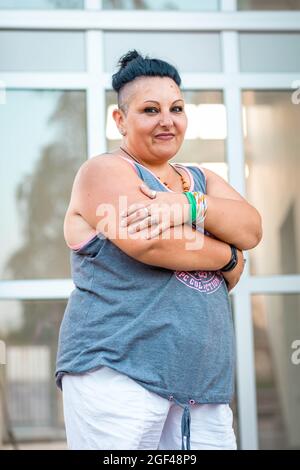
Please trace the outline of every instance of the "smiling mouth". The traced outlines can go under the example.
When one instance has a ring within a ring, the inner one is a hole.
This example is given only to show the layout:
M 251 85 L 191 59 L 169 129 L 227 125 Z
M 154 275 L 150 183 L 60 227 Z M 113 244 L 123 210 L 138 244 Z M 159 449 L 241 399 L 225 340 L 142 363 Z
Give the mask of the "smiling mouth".
M 155 136 L 157 139 L 164 140 L 170 140 L 174 138 L 175 137 L 174 134 L 162 134 Z

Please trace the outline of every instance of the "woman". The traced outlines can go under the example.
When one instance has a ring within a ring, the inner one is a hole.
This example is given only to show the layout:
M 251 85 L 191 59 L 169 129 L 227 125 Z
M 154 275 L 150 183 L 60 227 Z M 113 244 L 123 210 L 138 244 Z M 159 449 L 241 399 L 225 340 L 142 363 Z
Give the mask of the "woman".
M 64 227 L 65 239 L 72 252 L 72 274 L 75 286 L 67 305 L 60 331 L 56 376 L 58 386 L 62 388 L 68 445 L 71 449 L 236 449 L 230 405 L 234 386 L 234 334 L 228 293 L 238 282 L 244 267 L 242 251 L 255 247 L 262 237 L 261 220 L 258 211 L 215 173 L 197 166 L 170 165 L 169 161 L 176 155 L 183 141 L 187 125 L 184 103 L 180 88 L 181 80 L 176 69 L 164 61 L 142 57 L 134 49 L 120 59 L 118 72 L 113 76 L 113 86 L 118 94 L 118 108 L 112 114 L 123 139 L 121 147 L 112 153 L 94 157 L 83 164 L 76 175 Z

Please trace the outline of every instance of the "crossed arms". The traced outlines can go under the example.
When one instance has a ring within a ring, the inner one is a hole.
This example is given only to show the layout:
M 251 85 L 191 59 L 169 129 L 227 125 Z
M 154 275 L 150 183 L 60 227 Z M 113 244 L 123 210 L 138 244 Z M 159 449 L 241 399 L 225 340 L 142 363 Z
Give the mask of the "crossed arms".
M 174 270 L 218 270 L 228 263 L 231 253 L 229 242 L 241 250 L 253 249 L 262 239 L 262 225 L 261 218 L 257 210 L 219 176 L 212 172 L 205 169 L 207 184 L 208 210 L 205 222 L 205 229 L 217 238 L 211 238 L 187 226 L 183 232 L 179 226 L 169 228 L 163 235 L 147 241 L 140 233 L 136 233 L 134 238 L 121 236 L 125 229 L 120 229 L 120 196 L 127 196 L 128 204 L 139 203 L 149 205 L 149 199 L 139 191 L 139 187 L 142 181 L 132 170 L 131 166 L 122 159 L 116 156 L 107 156 L 101 155 L 86 162 L 80 169 L 75 181 L 78 212 L 93 228 L 98 229 L 101 216 L 97 215 L 99 204 L 112 205 L 116 209 L 115 218 L 110 220 L 106 227 L 105 235 L 117 246 L 128 255 L 146 264 Z M 155 201 L 159 203 L 159 198 L 163 197 L 165 202 L 167 196 L 171 204 L 177 201 L 182 203 L 183 194 L 179 193 L 165 193 L 159 193 Z M 193 239 L 202 247 L 198 250 L 186 250 L 187 245 Z

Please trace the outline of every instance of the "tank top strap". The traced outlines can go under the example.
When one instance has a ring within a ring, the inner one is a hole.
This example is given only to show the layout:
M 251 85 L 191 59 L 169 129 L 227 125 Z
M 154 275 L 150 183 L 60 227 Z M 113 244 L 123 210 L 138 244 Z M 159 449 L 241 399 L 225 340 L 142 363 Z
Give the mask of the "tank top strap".
M 190 178 L 191 184 L 190 191 L 200 191 L 206 194 L 206 178 L 204 173 L 199 164 L 194 164 L 186 165 L 184 164 L 176 163 L 176 166 L 185 169 L 188 173 Z M 159 191 L 168 191 L 165 187 L 149 169 L 147 169 L 142 165 L 127 158 L 128 157 L 120 156 L 120 157 L 128 162 L 132 167 L 135 171 L 138 176 L 150 187 Z
M 194 191 L 200 191 L 204 193 L 205 194 L 207 193 L 206 182 L 206 178 L 204 173 L 199 164 L 191 164 L 185 167 L 192 173 L 194 180 Z
M 130 160 L 126 157 L 121 156 L 119 157 L 125 160 L 135 169 L 136 173 L 140 179 L 142 179 L 147 186 L 154 190 L 161 191 L 169 191 L 159 180 L 153 172 L 145 167 L 143 165 L 136 162 Z

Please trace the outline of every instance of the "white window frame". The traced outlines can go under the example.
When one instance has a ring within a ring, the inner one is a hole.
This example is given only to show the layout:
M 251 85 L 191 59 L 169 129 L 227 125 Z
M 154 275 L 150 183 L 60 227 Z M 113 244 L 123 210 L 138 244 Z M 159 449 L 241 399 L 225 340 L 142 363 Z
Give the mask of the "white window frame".
M 111 89 L 111 75 L 104 72 L 103 53 L 104 41 L 103 37 L 106 30 L 125 31 L 135 30 L 140 31 L 218 31 L 221 35 L 223 66 L 223 73 L 208 73 L 182 74 L 183 89 L 194 90 L 223 90 L 228 122 L 227 159 L 229 169 L 229 183 L 245 196 L 244 165 L 244 147 L 241 115 L 243 90 L 292 90 L 292 83 L 299 82 L 300 73 L 286 74 L 282 73 L 250 74 L 240 73 L 238 33 L 242 31 L 279 32 L 300 31 L 300 12 L 236 12 L 236 0 L 220 0 L 221 11 L 217 12 L 202 12 L 98 11 L 103 0 L 85 0 L 85 6 L 87 11 L 22 11 L 1 11 L 0 20 L 0 29 L 55 30 L 82 30 L 86 32 L 86 46 L 87 68 L 85 72 L 75 73 L 1 73 L 0 78 L 7 88 L 22 89 L 61 89 L 68 90 L 79 89 L 86 92 L 87 110 L 88 158 L 106 151 L 105 126 L 94 125 L 105 121 L 105 92 Z M 241 449 L 258 449 L 256 394 L 251 296 L 255 294 L 287 294 L 300 292 L 300 275 L 250 276 L 248 262 L 241 280 L 232 293 L 237 345 L 237 389 L 240 445 Z M 67 299 L 74 286 L 71 280 L 66 279 L 46 280 L 0 281 L 0 299 L 53 300 Z

